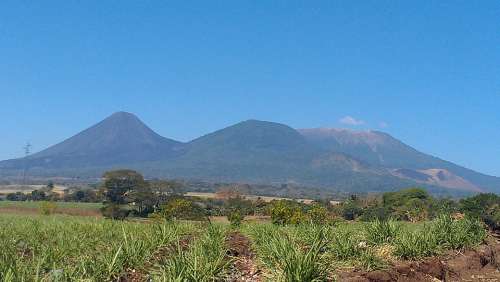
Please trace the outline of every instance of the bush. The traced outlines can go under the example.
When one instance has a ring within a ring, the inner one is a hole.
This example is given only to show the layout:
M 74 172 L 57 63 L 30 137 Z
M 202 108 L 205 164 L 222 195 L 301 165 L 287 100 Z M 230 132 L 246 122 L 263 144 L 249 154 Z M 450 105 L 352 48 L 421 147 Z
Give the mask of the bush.
M 269 212 L 271 216 L 272 222 L 279 225 L 292 224 L 299 224 L 305 220 L 305 216 L 302 210 L 297 202 L 288 200 L 281 200 L 277 201 L 273 201 L 269 207 Z
M 309 221 L 314 224 L 324 224 L 327 222 L 328 218 L 328 210 L 323 206 L 318 204 L 314 204 L 308 211 L 307 214 Z
M 244 215 L 239 211 L 237 210 L 233 210 L 235 211 L 231 211 L 227 216 L 228 219 L 232 226 L 238 226 L 240 225 L 242 220 L 244 219 Z
M 208 217 L 205 210 L 201 207 L 195 203 L 186 199 L 182 198 L 173 198 L 165 204 L 161 206 L 160 211 L 157 212 L 158 216 L 163 218 L 167 220 L 197 220 L 201 221 L 208 220 Z
M 106 218 L 122 220 L 126 218 L 129 214 L 130 212 L 129 210 L 124 208 L 119 205 L 113 204 L 109 204 L 101 208 L 101 212 L 104 217 Z
M 54 202 L 49 202 L 43 201 L 45 202 L 41 202 L 39 208 L 39 213 L 43 215 L 50 215 L 55 213 L 57 206 Z

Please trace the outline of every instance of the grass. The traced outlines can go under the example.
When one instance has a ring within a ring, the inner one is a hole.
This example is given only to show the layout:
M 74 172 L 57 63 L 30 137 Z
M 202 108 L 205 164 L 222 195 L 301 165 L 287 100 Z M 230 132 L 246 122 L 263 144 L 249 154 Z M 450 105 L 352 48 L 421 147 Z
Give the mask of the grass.
M 133 270 L 154 281 L 221 281 L 231 276 L 233 260 L 227 254 L 226 237 L 230 227 L 226 224 L 206 224 L 187 222 L 174 223 L 115 221 L 98 218 L 60 215 L 26 215 L 0 214 L 0 281 L 112 281 Z M 485 239 L 486 232 L 481 223 L 470 219 L 454 220 L 447 216 L 441 216 L 434 220 L 420 224 L 390 221 L 365 223 L 340 223 L 334 226 L 324 226 L 307 224 L 294 226 L 278 226 L 267 223 L 244 223 L 236 229 L 250 238 L 256 255 L 255 260 L 269 281 L 320 281 L 331 280 L 339 267 L 355 267 L 365 270 L 385 268 L 393 259 L 412 260 L 435 255 L 450 249 L 458 250 L 475 247 Z
M 152 277 L 154 281 L 204 282 L 221 280 L 225 274 L 230 261 L 226 256 L 225 239 L 225 228 L 220 225 L 211 225 L 205 230 L 204 234 L 185 250 L 182 245 L 177 245 L 174 255 L 159 262 L 159 266 L 160 270 Z
M 153 252 L 161 246 L 177 240 L 180 235 L 195 228 L 192 224 L 148 224 L 115 222 L 100 219 L 82 218 L 62 216 L 28 216 L 0 215 L 0 245 L 2 249 L 0 256 L 0 281 L 106 281 L 117 277 L 127 268 L 140 268 Z
M 271 272 L 271 280 L 276 281 L 287 281 L 291 282 L 310 281 L 325 281 L 328 274 L 328 266 L 325 260 L 325 253 L 328 240 L 326 234 L 328 231 L 320 227 L 311 226 L 310 233 L 304 233 L 304 227 L 298 230 L 289 229 L 280 230 L 280 228 L 272 225 L 254 225 L 247 230 L 255 242 L 258 254 L 261 258 L 262 262 Z M 309 239 L 306 241 L 301 241 L 305 238 Z
M 55 202 L 57 208 L 69 208 L 73 209 L 94 210 L 98 210 L 102 207 L 102 203 L 90 203 L 68 202 Z M 38 209 L 43 202 L 37 201 L 0 201 L 0 208 L 14 207 L 19 208 L 31 208 Z
M 487 235 L 484 226 L 476 220 L 466 218 L 459 220 L 453 220 L 449 215 L 443 215 L 425 224 L 416 230 L 402 229 L 397 235 L 394 241 L 395 250 L 394 254 L 403 259 L 416 259 L 436 255 L 445 250 L 457 250 L 474 247 L 482 242 Z

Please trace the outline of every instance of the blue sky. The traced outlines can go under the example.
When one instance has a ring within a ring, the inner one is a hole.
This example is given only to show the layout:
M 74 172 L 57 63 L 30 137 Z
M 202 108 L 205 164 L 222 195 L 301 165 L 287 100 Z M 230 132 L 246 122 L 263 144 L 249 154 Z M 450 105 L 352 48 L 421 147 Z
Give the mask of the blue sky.
M 342 127 L 383 130 L 418 149 L 482 172 L 500 176 L 500 3 L 496 1 L 157 1 L 7 1 L 0 2 L 0 132 L 0 159 L 22 156 L 22 145 L 29 140 L 37 151 L 66 138 L 120 110 L 133 112 L 161 135 L 185 141 L 237 122 L 251 118 L 281 122 L 297 128 L 312 127 Z

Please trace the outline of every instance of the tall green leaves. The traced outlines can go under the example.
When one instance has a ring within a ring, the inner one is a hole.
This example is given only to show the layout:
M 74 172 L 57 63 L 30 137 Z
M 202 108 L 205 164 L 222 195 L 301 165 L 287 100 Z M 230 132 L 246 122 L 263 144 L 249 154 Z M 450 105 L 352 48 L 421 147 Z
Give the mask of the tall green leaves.
M 274 281 L 287 281 L 291 282 L 308 281 L 324 281 L 328 273 L 328 267 L 325 258 L 325 250 L 328 243 L 325 230 L 321 228 L 313 229 L 313 233 L 306 236 L 312 240 L 306 242 L 302 242 L 301 238 L 292 232 L 282 232 L 279 227 L 263 225 L 261 226 L 253 226 L 254 230 L 250 230 L 252 237 L 255 241 L 257 251 L 262 261 L 272 273 Z
M 36 281 L 41 279 L 48 280 L 81 281 L 104 281 L 119 276 L 122 271 L 127 268 L 140 268 L 159 247 L 177 239 L 182 234 L 193 228 L 192 224 L 180 223 L 173 225 L 148 224 L 116 222 L 97 219 L 58 216 L 46 217 L 37 216 L 33 217 L 0 215 L 0 245 L 2 249 L 0 253 L 0 281 Z
M 198 282 L 219 281 L 224 275 L 226 269 L 230 261 L 226 256 L 225 237 L 225 229 L 217 225 L 209 225 L 207 229 L 203 235 L 193 242 L 191 246 L 184 246 L 178 243 L 171 257 L 166 257 L 159 263 L 160 270 L 154 276 L 154 281 L 183 282 Z

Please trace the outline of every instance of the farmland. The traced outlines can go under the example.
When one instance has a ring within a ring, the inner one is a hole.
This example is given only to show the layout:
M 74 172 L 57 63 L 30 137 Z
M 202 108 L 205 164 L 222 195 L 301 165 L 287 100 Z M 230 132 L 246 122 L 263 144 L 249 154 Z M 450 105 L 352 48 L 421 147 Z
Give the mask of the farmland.
M 146 281 L 150 279 L 154 281 L 319 281 L 346 280 L 355 268 L 360 273 L 377 273 L 401 263 L 412 263 L 428 257 L 443 255 L 476 248 L 489 238 L 479 222 L 467 219 L 454 220 L 445 216 L 419 224 L 391 221 L 363 223 L 341 222 L 331 225 L 304 224 L 281 226 L 268 223 L 243 223 L 238 227 L 222 224 L 181 221 L 170 222 L 153 220 L 145 222 L 119 221 L 90 217 L 55 215 L 48 216 L 0 214 L 0 245 L 2 249 L 0 257 L 0 281 Z M 432 274 L 425 274 L 428 279 L 432 278 Z
M 101 215 L 99 210 L 103 205 L 100 203 L 87 203 L 65 202 L 55 202 L 53 204 L 55 208 L 54 213 L 60 214 L 80 216 L 89 216 L 100 217 Z M 0 213 L 9 214 L 18 214 L 35 215 L 40 213 L 40 210 L 44 202 L 36 201 L 0 201 Z

